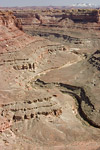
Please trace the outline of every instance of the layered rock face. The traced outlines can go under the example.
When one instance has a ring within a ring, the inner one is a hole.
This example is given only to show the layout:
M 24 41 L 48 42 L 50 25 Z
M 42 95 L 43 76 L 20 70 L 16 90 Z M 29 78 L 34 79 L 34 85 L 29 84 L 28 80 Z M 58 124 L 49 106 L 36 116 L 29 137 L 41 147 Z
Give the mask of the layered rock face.
M 23 121 L 27 119 L 37 118 L 38 115 L 42 115 L 47 116 L 51 114 L 53 116 L 59 116 L 61 113 L 61 109 L 59 105 L 54 98 L 54 100 L 53 101 L 52 96 L 43 96 L 43 98 L 38 98 L 37 90 L 32 96 L 29 96 L 28 92 L 32 94 L 33 89 L 32 91 L 30 84 L 31 79 L 35 78 L 38 75 L 42 73 L 51 69 L 59 68 L 61 64 L 62 65 L 71 61 L 74 63 L 82 58 L 79 55 L 77 58 L 77 56 L 68 52 L 68 48 L 66 46 L 51 42 L 47 40 L 37 37 L 31 37 L 23 32 L 18 20 L 9 12 L 1 12 L 0 17 L 1 20 L 0 25 L 1 38 L 0 45 L 0 70 L 2 73 L 1 72 L 0 76 L 2 80 L 0 80 L 1 87 L 0 88 L 0 113 L 1 117 L 0 128 L 0 132 L 5 131 L 6 129 L 11 127 L 13 122 L 19 121 Z M 65 54 L 67 58 L 68 56 L 68 60 L 64 59 Z M 26 99 L 28 93 L 28 95 L 30 100 Z M 60 58 L 62 62 L 58 62 Z M 73 60 L 71 60 L 71 57 L 73 57 Z M 45 95 L 45 92 L 42 93 Z M 22 101 L 21 103 L 21 99 L 23 99 Z M 25 100 L 24 98 L 25 95 Z M 42 108 L 44 107 L 45 109 Z
M 20 21 L 21 20 L 16 19 L 16 18 L 13 14 L 12 12 L 0 12 L 0 26 L 2 26 L 2 25 L 7 27 L 10 28 L 15 27 L 15 26 L 19 28 L 21 31 L 22 29 L 22 25 Z
M 78 9 L 74 10 L 76 9 L 68 10 L 57 10 L 54 9 L 50 10 L 42 10 L 44 11 L 38 10 L 26 10 L 20 11 L 22 10 L 16 11 L 14 11 L 14 15 L 18 18 L 20 18 L 22 20 L 22 24 L 25 25 L 31 25 L 40 24 L 38 23 L 43 24 L 49 24 L 54 25 L 58 23 L 67 18 L 75 22 L 75 23 L 78 22 L 85 23 L 94 22 L 99 23 L 100 21 L 100 11 L 95 9 L 93 10 Z
M 99 10 L 83 10 L 85 9 L 81 10 L 83 9 L 80 9 L 76 10 L 72 10 L 71 12 L 64 10 L 66 11 L 62 11 L 65 12 L 65 13 L 62 18 L 63 19 L 68 18 L 74 21 L 75 22 L 89 22 L 87 23 L 91 22 L 95 22 L 99 23 L 100 21 L 100 14 Z
M 32 37 L 23 32 L 20 22 L 9 12 L 1 12 L 0 17 L 0 81 L 0 150 L 12 150 L 16 149 L 20 150 L 24 149 L 25 150 L 41 149 L 46 150 L 60 150 L 58 149 L 67 150 L 90 150 L 94 149 L 95 150 L 100 148 L 100 99 L 100 79 L 100 68 L 99 57 L 100 51 L 96 49 L 99 45 L 100 39 L 98 34 L 93 30 L 94 34 L 88 32 L 88 36 L 94 38 L 94 42 L 91 49 L 92 40 L 86 39 L 87 33 L 82 32 L 76 36 L 75 30 L 71 31 L 65 31 L 58 22 L 57 26 L 53 27 L 52 26 L 56 21 L 53 16 L 52 18 L 49 10 L 47 16 L 39 15 L 36 11 L 33 16 L 29 13 L 21 12 L 17 12 L 20 18 L 26 18 L 32 21 L 34 29 L 39 29 L 39 34 L 43 35 L 43 30 L 46 30 L 51 23 L 49 34 L 47 29 L 47 34 L 51 35 L 52 41 L 42 38 L 44 37 L 35 36 Z M 25 28 L 25 24 L 29 27 L 28 21 L 26 24 L 26 19 L 22 19 L 24 30 Z M 54 34 L 57 39 L 60 35 L 62 38 L 58 42 L 54 41 Z M 58 17 L 61 10 L 53 12 Z M 86 48 L 85 44 L 86 40 L 90 42 Z M 45 14 L 48 11 L 38 10 Z M 80 44 L 83 44 L 83 48 L 79 47 Z M 30 28 L 27 28 L 28 32 L 30 32 Z M 68 21 L 73 23 L 72 19 Z M 51 18 L 50 22 L 47 18 Z M 58 31 L 58 23 L 60 27 Z M 57 20 L 62 19 L 62 17 L 57 19 Z M 35 19 L 33 24 L 34 17 Z M 81 38 L 84 37 L 84 40 Z M 72 43 L 74 43 L 72 47 Z
M 23 30 L 27 33 L 33 36 L 37 36 L 36 35 L 43 37 L 52 41 L 59 42 L 69 46 L 69 47 L 74 48 L 89 49 L 91 50 L 94 46 L 96 49 L 100 46 L 99 39 L 98 41 L 100 34 L 99 36 L 100 24 L 99 22 L 100 18 L 99 10 L 95 9 L 94 10 L 76 9 L 65 10 L 49 9 L 51 10 L 46 9 L 40 10 L 42 9 L 30 10 L 32 9 L 28 10 L 20 10 L 14 11 L 14 15 L 18 18 L 21 19 L 23 26 Z M 94 33 L 94 29 L 95 31 L 95 36 Z
M 14 15 L 10 12 L 0 12 L 0 53 L 6 52 L 9 51 L 9 52 L 12 51 L 16 51 L 20 48 L 21 48 L 30 43 L 33 39 L 34 38 L 29 37 L 27 34 L 26 36 L 22 30 L 22 26 L 20 20 L 16 19 Z

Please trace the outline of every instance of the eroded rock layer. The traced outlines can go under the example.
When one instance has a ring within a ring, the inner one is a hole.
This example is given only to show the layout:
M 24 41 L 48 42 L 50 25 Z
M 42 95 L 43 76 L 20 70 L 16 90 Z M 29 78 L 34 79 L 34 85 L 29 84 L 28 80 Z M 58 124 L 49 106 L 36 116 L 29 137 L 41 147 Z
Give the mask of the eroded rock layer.
M 100 10 L 98 9 L 68 9 L 70 10 L 62 9 L 37 9 L 33 10 L 31 9 L 27 10 L 23 9 L 23 11 L 21 10 L 14 10 L 14 15 L 19 19 L 22 21 L 23 29 L 25 32 L 33 36 L 37 36 L 44 37 L 54 42 L 58 42 L 66 45 L 72 48 L 81 48 L 81 50 L 84 49 L 90 49 L 90 51 L 95 48 L 95 50 L 99 49 L 100 45 L 99 39 L 100 35 L 99 29 L 100 31 Z M 95 30 L 95 35 L 94 33 Z
M 21 22 L 16 19 L 11 12 L 0 12 L 0 150 L 12 150 L 16 149 L 21 150 L 31 150 L 35 149 L 44 150 L 60 150 L 58 149 L 67 150 L 84 150 L 84 149 L 88 150 L 100 148 L 100 84 L 100 64 L 99 53 L 100 55 L 99 46 L 99 33 L 95 32 L 92 36 L 92 33 L 89 34 L 90 39 L 87 40 L 83 32 L 81 32 L 82 36 L 74 33 L 75 30 L 71 33 L 67 31 L 65 33 L 66 25 L 65 29 L 61 27 L 60 22 L 64 19 L 58 14 L 62 14 L 62 10 L 56 11 L 48 11 L 48 16 L 43 16 L 36 12 L 26 12 L 23 11 L 15 13 L 18 18 L 22 19 L 23 29 L 27 23 L 34 22 L 34 29 L 39 29 L 39 33 L 42 36 L 43 32 L 48 26 L 57 25 L 48 31 L 49 36 L 61 37 L 63 39 L 59 42 L 53 40 L 51 41 L 42 37 L 36 36 L 32 37 L 24 33 L 22 30 Z M 58 24 L 63 31 L 57 31 Z M 42 10 L 38 12 L 47 13 L 47 11 Z M 97 11 L 93 11 L 94 16 L 97 15 Z M 89 16 L 91 23 L 91 12 Z M 26 17 L 29 21 L 26 23 Z M 74 21 L 69 19 L 66 21 Z M 26 28 L 30 33 L 30 29 Z M 92 43 L 93 37 L 94 39 L 94 43 Z M 40 33 L 40 29 L 43 31 Z M 85 39 L 82 39 L 83 35 Z M 81 16 L 76 12 L 77 15 Z M 88 14 L 84 12 L 85 15 Z M 46 26 L 46 28 L 42 27 Z
M 24 47 L 33 41 L 34 39 L 27 35 L 22 31 L 22 26 L 20 20 L 16 19 L 16 17 L 10 12 L 0 12 L 0 53 L 10 52 L 11 50 L 11 52 L 14 51 L 18 51 L 19 49 Z

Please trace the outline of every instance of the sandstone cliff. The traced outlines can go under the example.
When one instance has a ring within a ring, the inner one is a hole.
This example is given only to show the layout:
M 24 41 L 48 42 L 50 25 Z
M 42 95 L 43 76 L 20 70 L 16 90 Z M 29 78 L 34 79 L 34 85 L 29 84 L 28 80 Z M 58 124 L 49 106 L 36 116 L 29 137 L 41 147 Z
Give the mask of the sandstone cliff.
M 8 12 L 0 12 L 0 25 L 3 25 L 9 28 L 13 27 L 14 26 L 18 27 L 21 31 L 22 29 L 21 21 L 14 16 L 12 12 L 6 11 Z
M 23 47 L 28 44 L 34 39 L 30 37 L 23 32 L 22 29 L 21 21 L 19 19 L 15 19 L 17 18 L 11 13 L 13 12 L 0 12 L 0 53 L 6 52 L 9 51 L 15 51 L 22 47 Z

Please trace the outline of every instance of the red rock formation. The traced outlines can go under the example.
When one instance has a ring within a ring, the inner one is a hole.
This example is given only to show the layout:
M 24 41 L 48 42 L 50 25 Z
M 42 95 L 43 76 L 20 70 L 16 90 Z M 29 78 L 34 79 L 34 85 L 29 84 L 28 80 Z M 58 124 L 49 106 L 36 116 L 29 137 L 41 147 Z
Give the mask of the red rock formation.
M 31 42 L 32 42 L 33 38 L 25 34 L 22 30 L 22 28 L 21 21 L 17 19 L 16 18 L 11 12 L 0 12 L 0 53 L 6 52 L 9 51 L 14 51 L 18 50 L 18 49 L 23 47 Z
M 6 13 L 0 12 L 0 23 L 5 26 L 10 28 L 14 26 L 18 27 L 21 31 L 22 29 L 21 21 L 14 16 L 12 12 L 4 12 Z
M 46 150 L 50 147 L 55 150 L 62 149 L 78 150 L 82 149 L 86 150 L 95 149 L 100 147 L 100 132 L 98 128 L 100 127 L 99 98 L 100 96 L 99 71 L 98 67 L 99 63 L 99 51 L 95 52 L 87 63 L 88 52 L 88 48 L 82 47 L 84 48 L 83 55 L 80 51 L 82 50 L 77 47 L 68 48 L 67 42 L 65 46 L 59 43 L 51 42 L 48 40 L 38 37 L 31 37 L 25 34 L 20 28 L 18 20 L 10 13 L 7 17 L 7 13 L 1 13 L 0 28 L 0 54 L 0 64 L 0 115 L 1 113 L 0 122 L 0 133 L 11 127 L 11 130 L 7 130 L 7 131 L 0 135 L 0 148 L 1 150 L 5 149 L 9 150 L 16 149 L 22 149 L 26 150 L 30 149 L 38 149 L 43 147 L 44 150 Z M 75 25 L 73 21 L 67 18 L 63 20 L 61 19 L 63 13 L 59 11 L 60 12 L 49 12 L 49 14 L 41 15 L 37 17 L 32 16 L 28 19 L 22 19 L 22 21 L 29 21 L 33 22 L 33 18 L 39 22 L 36 31 L 43 28 L 47 32 L 52 35 L 52 32 L 58 39 L 61 35 L 66 41 L 66 43 L 69 39 L 71 46 L 73 41 L 79 45 L 80 39 L 80 32 L 75 38 L 75 33 L 71 35 L 67 35 L 66 32 L 67 24 L 71 23 Z M 47 31 L 50 25 L 57 25 L 57 32 L 53 33 L 55 27 L 48 31 Z M 83 35 L 86 42 L 90 41 L 92 43 L 90 39 L 88 40 L 85 31 Z M 62 33 L 59 34 L 59 30 L 61 27 Z M 38 21 L 42 19 L 42 23 L 40 26 L 40 21 Z M 8 121 L 12 119 L 12 124 Z M 96 43 L 93 48 L 93 50 L 96 46 Z M 61 26 L 63 21 L 63 26 Z

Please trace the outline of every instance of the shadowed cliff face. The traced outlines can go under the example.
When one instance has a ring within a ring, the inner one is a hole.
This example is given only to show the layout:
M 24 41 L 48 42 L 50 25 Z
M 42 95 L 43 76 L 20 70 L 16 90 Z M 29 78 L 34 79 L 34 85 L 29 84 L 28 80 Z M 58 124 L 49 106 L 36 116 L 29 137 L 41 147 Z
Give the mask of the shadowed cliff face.
M 60 150 L 58 149 L 67 150 L 88 150 L 100 148 L 100 99 L 99 101 L 100 95 L 100 72 L 99 53 L 100 55 L 99 46 L 99 32 L 89 32 L 86 34 L 83 30 L 76 31 L 78 24 L 74 29 L 75 21 L 68 18 L 64 17 L 62 13 L 67 13 L 60 10 L 59 11 L 55 10 L 50 11 L 38 10 L 40 12 L 30 12 L 21 10 L 21 11 L 14 12 L 18 18 L 20 18 L 23 24 L 23 28 L 26 28 L 28 33 L 31 31 L 33 35 L 35 34 L 40 36 L 34 36 L 32 37 L 23 32 L 19 21 L 9 12 L 1 12 L 0 15 L 0 150 L 12 150 L 16 149 L 21 150 L 21 149 L 28 150 L 38 149 L 49 150 Z M 29 29 L 30 21 L 33 25 Z M 79 15 L 77 12 L 75 16 Z M 64 25 L 61 25 L 63 21 Z M 88 35 L 89 39 L 86 39 Z

